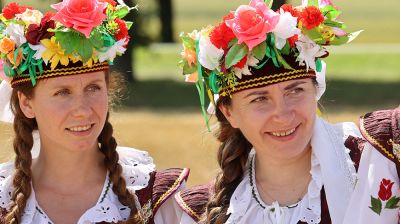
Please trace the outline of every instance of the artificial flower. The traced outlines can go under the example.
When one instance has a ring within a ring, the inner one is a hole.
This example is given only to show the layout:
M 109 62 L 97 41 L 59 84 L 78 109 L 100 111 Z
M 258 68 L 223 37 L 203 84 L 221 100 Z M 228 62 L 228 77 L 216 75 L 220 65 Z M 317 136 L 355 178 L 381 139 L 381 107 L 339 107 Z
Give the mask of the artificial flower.
M 184 47 L 183 51 L 181 53 L 182 58 L 187 60 L 189 66 L 193 66 L 191 65 L 196 64 L 196 52 L 193 50 L 189 49 L 185 47 Z
M 332 27 L 332 29 L 333 33 L 337 36 L 344 36 L 348 34 L 343 30 L 339 28 L 335 27 Z
M 263 0 L 251 0 L 250 5 L 242 5 L 236 10 L 234 14 L 234 18 L 225 22 L 228 27 L 231 28 L 235 35 L 238 39 L 238 44 L 244 43 L 248 46 L 249 50 L 266 40 L 267 34 L 272 31 L 278 22 L 279 18 L 279 15 L 270 9 Z
M 324 20 L 325 19 L 322 13 L 318 7 L 312 6 L 308 6 L 304 8 L 299 19 L 302 26 L 309 30 L 319 26 Z
M 38 24 L 40 23 L 42 18 L 43 18 L 43 14 L 40 11 L 31 9 L 26 9 L 23 13 L 15 15 L 17 16 L 15 17 L 21 20 L 26 24 L 24 25 L 34 24 Z
M 285 4 L 281 6 L 280 9 L 286 12 L 289 12 L 293 17 L 297 17 L 298 18 L 300 16 L 301 12 L 290 4 Z
M 69 56 L 64 54 L 64 48 L 63 50 L 58 42 L 57 42 L 55 37 L 54 36 L 50 38 L 52 39 L 45 39 L 41 40 L 41 44 L 46 48 L 42 55 L 43 60 L 46 60 L 51 62 L 51 70 L 54 70 L 59 63 L 60 63 L 66 67 L 69 63 Z
M 234 70 L 235 76 L 239 78 L 240 80 L 242 77 L 242 75 L 252 75 L 250 71 L 250 67 L 252 67 L 257 66 L 257 65 L 259 62 L 258 58 L 257 60 L 253 55 L 248 55 L 245 61 L 246 61 L 245 65 L 241 68 L 237 67 L 234 67 Z
M 49 20 L 49 17 L 44 16 L 46 17 L 43 17 L 40 24 L 33 24 L 29 25 L 27 30 L 26 37 L 27 40 L 30 44 L 35 45 L 39 44 L 42 39 L 49 39 L 56 34 L 53 32 L 49 32 L 48 29 L 53 29 L 57 26 L 56 25 L 54 20 Z
M 2 59 L 0 59 L 0 81 L 2 80 L 7 82 L 10 83 L 11 83 L 12 79 L 12 77 L 9 77 L 5 74 L 4 69 L 4 63 L 7 63 Z
M 107 16 L 103 12 L 107 6 L 107 2 L 99 2 L 96 0 L 89 0 L 85 1 L 79 0 L 65 0 L 62 2 L 57 4 L 53 4 L 52 7 L 58 11 L 53 19 L 59 22 L 68 28 L 73 28 L 87 37 L 85 38 L 89 38 L 93 28 L 99 26 Z
M 288 38 L 301 33 L 301 30 L 297 28 L 297 18 L 292 16 L 289 12 L 285 12 L 282 8 L 280 11 L 279 21 L 272 32 L 275 34 L 276 39 L 275 44 L 278 50 L 282 49 L 285 45 Z
M 298 40 L 298 35 L 297 34 L 293 36 L 288 38 L 288 41 L 289 45 L 291 48 L 295 46 L 295 44 Z
M 47 60 L 43 58 L 42 57 L 43 54 L 46 50 L 47 49 L 43 44 L 39 43 L 36 45 L 29 44 L 29 47 L 36 52 L 33 56 L 34 59 L 38 60 L 43 59 L 43 60 L 47 66 L 48 63 L 48 60 Z
M 112 0 L 99 0 L 99 2 L 106 2 L 110 4 L 111 6 L 116 7 L 117 3 L 116 1 Z
M 332 27 L 328 26 L 323 26 L 321 30 L 321 34 L 324 40 L 328 42 L 328 43 L 333 40 L 334 40 L 336 36 L 335 35 L 334 31 L 333 31 Z
M 107 60 L 113 62 L 114 58 L 118 55 L 119 55 L 123 54 L 126 50 L 126 48 L 124 47 L 126 44 L 126 39 L 122 39 L 118 41 L 114 43 L 114 45 L 108 48 L 100 50 L 98 53 L 98 58 L 100 62 L 103 62 Z
M 15 42 L 9 38 L 7 37 L 5 37 L 0 40 L 0 52 L 6 54 L 15 49 Z
M 22 49 L 19 48 L 18 51 L 17 55 L 15 55 L 15 50 L 12 51 L 7 54 L 7 59 L 12 63 L 10 64 L 14 65 L 14 69 L 15 68 L 20 64 L 23 58 Z
M 129 40 L 128 29 L 127 25 L 126 24 L 122 19 L 117 18 L 114 20 L 118 26 L 118 32 L 114 35 L 117 41 L 126 38 L 124 39 Z
M 327 54 L 327 51 L 319 45 L 317 44 L 308 37 L 304 35 L 300 35 L 299 39 L 296 43 L 296 48 L 298 49 L 299 53 L 297 57 L 296 61 L 298 61 L 300 65 L 304 65 L 305 64 L 307 68 L 311 68 L 316 71 L 316 64 L 315 62 L 316 58 L 322 57 L 323 56 Z
M 218 26 L 212 29 L 212 30 L 210 34 L 210 41 L 218 48 L 222 49 L 226 49 L 228 48 L 228 44 L 235 38 L 235 34 L 233 32 L 225 23 L 225 21 L 229 20 L 234 18 L 234 15 L 232 12 L 223 18 L 223 22 Z
M 32 7 L 21 6 L 16 3 L 17 2 L 13 2 L 7 5 L 2 9 L 2 13 L 5 19 L 9 20 L 15 17 L 16 14 L 20 14 L 24 12 L 27 9 L 32 9 Z
M 16 24 L 13 23 L 6 27 L 4 34 L 9 36 L 16 44 L 17 47 L 19 47 L 23 44 L 26 43 L 26 39 L 24 33 L 24 26 L 17 24 Z
M 199 61 L 202 66 L 210 70 L 218 69 L 220 64 L 220 60 L 224 54 L 224 50 L 220 49 L 213 45 L 208 37 L 204 35 L 201 35 L 199 42 L 199 49 L 200 47 L 199 56 Z
M 188 75 L 185 75 L 185 82 L 196 83 L 198 80 L 198 73 L 197 71 L 193 73 Z

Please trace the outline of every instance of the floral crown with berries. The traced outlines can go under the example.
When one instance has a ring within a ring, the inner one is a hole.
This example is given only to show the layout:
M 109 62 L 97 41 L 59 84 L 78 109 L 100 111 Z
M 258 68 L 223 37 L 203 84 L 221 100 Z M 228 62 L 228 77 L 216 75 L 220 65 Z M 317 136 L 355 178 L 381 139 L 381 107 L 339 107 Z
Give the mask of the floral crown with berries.
M 204 102 L 207 94 L 211 102 L 215 107 L 215 95 L 224 96 L 230 96 L 234 93 L 246 89 L 260 87 L 278 82 L 309 77 L 316 78 L 316 73 L 321 72 L 323 65 L 321 58 L 329 56 L 326 46 L 331 45 L 340 45 L 348 43 L 355 39 L 361 31 L 350 33 L 344 32 L 345 24 L 337 20 L 341 12 L 328 0 L 304 0 L 301 6 L 295 7 L 289 4 L 285 4 L 276 11 L 271 10 L 272 0 L 251 0 L 249 5 L 240 5 L 236 10 L 223 17 L 222 22 L 216 26 L 208 26 L 200 30 L 181 34 L 183 44 L 182 59 L 179 63 L 188 82 L 195 82 L 199 93 L 203 113 L 206 117 Z
M 107 70 L 117 55 L 122 55 L 125 51 L 130 38 L 128 32 L 133 23 L 122 19 L 134 8 L 130 8 L 121 0 L 116 1 L 112 0 L 64 0 L 51 6 L 57 12 L 48 12 L 43 15 L 40 11 L 36 10 L 31 7 L 21 6 L 14 2 L 5 6 L 0 15 L 0 79 L 10 82 L 13 87 L 30 81 L 34 87 L 38 79 Z

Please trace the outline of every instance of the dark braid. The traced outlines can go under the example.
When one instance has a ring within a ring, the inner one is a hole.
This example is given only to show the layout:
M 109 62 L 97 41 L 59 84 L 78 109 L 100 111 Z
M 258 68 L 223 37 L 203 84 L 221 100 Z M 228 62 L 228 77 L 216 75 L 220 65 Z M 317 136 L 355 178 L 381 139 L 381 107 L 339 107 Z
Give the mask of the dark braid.
M 218 150 L 218 161 L 221 171 L 216 178 L 213 197 L 208 202 L 206 210 L 206 216 L 204 222 L 208 224 L 220 224 L 225 223 L 228 218 L 227 211 L 233 193 L 243 178 L 249 153 L 252 147 L 251 145 L 243 135 L 239 129 L 233 128 L 222 113 L 217 107 L 216 115 L 220 124 L 220 128 L 217 134 L 217 138 L 221 143 Z M 223 97 L 218 100 L 218 105 L 230 106 L 231 100 L 229 97 Z
M 127 221 L 118 223 L 125 224 L 136 224 L 143 223 L 143 219 L 142 219 L 138 210 L 137 210 L 134 193 L 130 192 L 126 187 L 126 182 L 122 175 L 122 166 L 118 163 L 119 159 L 119 156 L 116 150 L 117 146 L 116 140 L 113 136 L 113 128 L 111 124 L 108 120 L 109 115 L 107 115 L 106 122 L 98 140 L 101 145 L 100 150 L 105 156 L 104 163 L 109 172 L 109 177 L 112 182 L 113 186 L 112 188 L 114 193 L 118 196 L 119 201 L 124 205 L 130 207 L 131 211 L 130 215 Z
M 31 119 L 26 117 L 19 106 L 19 101 L 17 91 L 15 88 L 12 93 L 11 102 L 11 108 L 15 116 L 14 121 L 14 128 L 15 136 L 13 144 L 14 150 L 16 154 L 15 161 L 15 169 L 13 183 L 13 191 L 11 194 L 12 205 L 7 214 L 5 219 L 7 224 L 14 224 L 20 223 L 21 216 L 26 206 L 27 199 L 30 197 L 31 191 L 31 184 L 32 176 L 31 169 L 32 159 L 31 150 L 33 146 L 33 138 L 32 134 L 33 130 L 37 129 L 37 125 L 35 119 Z M 31 97 L 32 95 L 32 88 L 24 88 L 24 95 Z

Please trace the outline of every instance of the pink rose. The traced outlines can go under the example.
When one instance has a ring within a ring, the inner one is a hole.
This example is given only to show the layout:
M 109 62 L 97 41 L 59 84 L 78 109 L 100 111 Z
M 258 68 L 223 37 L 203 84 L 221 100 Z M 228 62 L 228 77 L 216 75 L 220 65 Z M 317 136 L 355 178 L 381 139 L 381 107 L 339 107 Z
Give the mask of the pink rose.
M 225 21 L 226 25 L 233 30 L 234 34 L 238 39 L 238 44 L 245 42 L 250 50 L 262 42 L 266 40 L 267 33 L 272 31 L 278 22 L 279 20 L 279 15 L 272 10 L 268 8 L 268 7 L 263 0 L 251 0 L 250 5 L 242 5 L 235 11 L 233 19 Z
M 88 38 L 90 37 L 90 34 L 93 28 L 99 26 L 107 16 L 103 12 L 107 6 L 107 2 L 99 2 L 96 0 L 65 0 L 62 2 L 57 4 L 53 4 L 52 7 L 58 11 L 52 19 L 59 22 L 68 28 L 72 27 L 83 34 Z

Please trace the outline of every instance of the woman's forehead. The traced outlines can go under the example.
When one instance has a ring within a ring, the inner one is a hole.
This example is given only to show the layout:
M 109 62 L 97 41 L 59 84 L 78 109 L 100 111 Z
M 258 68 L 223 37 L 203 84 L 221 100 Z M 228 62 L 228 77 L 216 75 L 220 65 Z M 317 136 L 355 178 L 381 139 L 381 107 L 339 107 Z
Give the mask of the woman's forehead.
M 252 95 L 255 94 L 265 94 L 273 92 L 277 90 L 286 90 L 294 88 L 301 85 L 308 85 L 308 84 L 312 85 L 312 79 L 306 78 L 307 79 L 290 80 L 269 85 L 257 88 L 254 88 L 241 91 L 234 94 L 232 95 L 235 96 L 235 95 L 244 97 L 250 94 Z
M 69 86 L 86 85 L 90 83 L 97 82 L 105 82 L 105 73 L 102 71 L 99 71 L 95 72 L 89 73 L 74 75 L 72 75 L 60 77 L 51 78 L 42 80 L 37 84 L 39 85 L 52 87 L 59 86 Z

